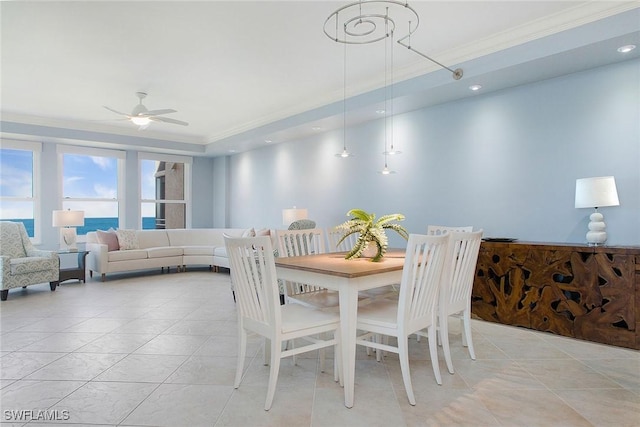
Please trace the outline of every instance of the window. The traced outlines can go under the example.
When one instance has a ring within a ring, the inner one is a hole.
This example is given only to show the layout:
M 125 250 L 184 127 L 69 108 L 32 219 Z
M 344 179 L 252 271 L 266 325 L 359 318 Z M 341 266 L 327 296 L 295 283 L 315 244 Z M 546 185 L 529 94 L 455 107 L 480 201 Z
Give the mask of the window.
M 40 243 L 41 216 L 39 212 L 40 201 L 39 197 L 40 189 L 39 185 L 41 144 L 33 142 L 2 140 L 2 148 L 0 148 L 0 219 L 23 222 L 30 238 L 36 243 Z
M 58 150 L 61 167 L 62 209 L 81 210 L 85 212 L 85 225 L 77 228 L 78 236 L 84 236 L 87 232 L 99 229 L 104 230 L 123 226 L 121 219 L 124 215 L 123 190 L 124 181 L 123 176 L 125 153 L 121 151 L 96 149 L 92 148 L 64 146 L 59 146 Z
M 143 229 L 165 229 L 188 228 L 190 224 L 190 201 L 191 158 L 180 156 L 172 156 L 156 155 L 148 153 L 140 153 L 141 199 L 141 224 Z

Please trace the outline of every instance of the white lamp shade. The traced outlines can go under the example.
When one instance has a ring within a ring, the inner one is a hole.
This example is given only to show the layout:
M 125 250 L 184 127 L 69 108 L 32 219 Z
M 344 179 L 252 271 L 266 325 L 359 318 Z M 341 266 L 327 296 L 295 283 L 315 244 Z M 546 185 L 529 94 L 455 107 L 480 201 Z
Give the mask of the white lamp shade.
M 614 176 L 606 176 L 604 177 L 596 177 L 577 179 L 576 181 L 575 204 L 575 208 L 593 208 L 611 206 L 616 206 L 620 205 Z
M 296 221 L 302 219 L 308 219 L 308 213 L 307 209 L 299 209 L 295 207 L 291 209 L 283 209 L 282 214 L 282 218 L 283 224 L 287 226 Z
M 84 226 L 84 211 L 60 210 L 54 210 L 52 218 L 52 227 L 67 227 Z

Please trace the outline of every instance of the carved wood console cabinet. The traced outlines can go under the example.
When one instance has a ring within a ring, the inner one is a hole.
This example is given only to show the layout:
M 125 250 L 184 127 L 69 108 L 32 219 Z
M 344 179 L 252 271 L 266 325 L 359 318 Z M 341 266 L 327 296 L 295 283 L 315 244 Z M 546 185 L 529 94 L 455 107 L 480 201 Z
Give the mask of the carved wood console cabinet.
M 480 249 L 472 296 L 472 311 L 475 316 L 484 320 L 551 332 L 561 335 L 618 346 L 640 349 L 640 247 L 591 247 L 584 245 L 527 242 L 483 242 Z

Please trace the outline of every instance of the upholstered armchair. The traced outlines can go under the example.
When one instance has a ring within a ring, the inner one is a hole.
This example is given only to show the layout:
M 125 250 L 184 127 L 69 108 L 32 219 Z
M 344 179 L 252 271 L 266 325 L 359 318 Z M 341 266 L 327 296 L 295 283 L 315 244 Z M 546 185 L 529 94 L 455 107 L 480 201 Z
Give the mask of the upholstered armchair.
M 3 221 L 0 225 L 0 254 L 2 262 L 0 268 L 1 272 L 0 279 L 0 297 L 3 302 L 8 298 L 8 289 L 49 282 L 51 291 L 54 291 L 59 282 L 59 255 L 54 251 L 36 250 L 30 241 L 23 223 Z

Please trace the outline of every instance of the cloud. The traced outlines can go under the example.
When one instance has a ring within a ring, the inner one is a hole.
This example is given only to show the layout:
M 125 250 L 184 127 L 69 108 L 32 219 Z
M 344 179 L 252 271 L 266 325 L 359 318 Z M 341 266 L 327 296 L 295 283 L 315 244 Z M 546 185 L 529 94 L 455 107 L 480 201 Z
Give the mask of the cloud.
M 106 157 L 90 156 L 91 159 L 93 163 L 97 165 L 100 169 L 105 170 L 110 169 L 112 164 L 113 159 Z
M 32 193 L 32 176 L 31 171 L 27 171 L 13 167 L 5 162 L 1 165 L 2 171 L 0 175 L 0 191 L 3 196 L 27 197 L 31 197 Z
M 68 184 L 72 184 L 70 183 L 81 181 L 85 179 L 84 177 L 78 176 L 72 176 L 70 177 L 65 177 L 64 180 L 65 185 Z
M 102 184 L 96 184 L 94 185 L 95 197 L 99 198 L 110 199 L 116 199 L 117 197 L 117 190 L 114 188 L 112 188 Z

